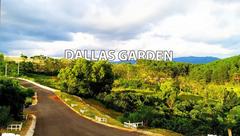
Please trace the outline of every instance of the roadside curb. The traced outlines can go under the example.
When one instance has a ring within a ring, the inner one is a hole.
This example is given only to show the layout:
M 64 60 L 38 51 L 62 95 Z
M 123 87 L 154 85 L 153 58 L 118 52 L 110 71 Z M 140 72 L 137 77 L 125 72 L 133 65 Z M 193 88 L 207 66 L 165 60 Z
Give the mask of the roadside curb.
M 25 136 L 33 136 L 34 134 L 35 129 L 36 125 L 36 116 L 32 114 L 31 113 L 32 120 L 31 125 L 27 132 Z
M 17 78 L 17 79 L 26 81 L 31 83 L 37 86 L 50 91 L 53 92 L 55 92 L 57 90 L 40 84 L 30 80 L 22 78 Z
M 56 95 L 64 104 L 76 113 L 80 116 L 92 121 L 96 123 L 104 125 L 112 128 L 116 128 L 117 129 L 126 131 L 131 132 L 137 132 L 137 130 L 133 129 L 129 129 L 116 126 L 104 123 L 100 122 L 97 121 L 92 118 L 89 117 L 81 114 L 69 105 L 64 101 L 57 95 Z
M 32 118 L 31 124 L 25 136 L 33 136 L 35 131 L 36 123 L 36 116 L 34 114 L 30 114 L 30 115 Z M 34 96 L 36 97 L 36 101 L 35 99 L 36 102 L 30 106 L 34 106 L 37 105 L 38 101 L 37 96 L 37 94 L 36 91 Z

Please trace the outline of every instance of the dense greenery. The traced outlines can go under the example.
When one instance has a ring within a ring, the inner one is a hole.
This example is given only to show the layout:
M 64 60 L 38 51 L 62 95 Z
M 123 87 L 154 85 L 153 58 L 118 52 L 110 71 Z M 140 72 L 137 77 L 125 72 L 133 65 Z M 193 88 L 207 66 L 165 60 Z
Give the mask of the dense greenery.
M 34 94 L 33 90 L 27 89 L 25 89 L 21 87 L 20 86 L 16 80 L 11 79 L 4 77 L 0 77 L 0 118 L 0 127 L 2 127 L 6 126 L 8 122 L 12 119 L 18 120 L 22 118 L 21 117 L 23 110 L 24 106 L 26 106 L 26 102 L 25 104 L 27 98 L 31 98 Z
M 209 83 L 210 82 L 214 82 L 219 84 L 223 84 L 225 82 L 239 82 L 240 72 L 240 56 L 236 56 L 223 60 L 225 61 L 219 60 L 208 64 L 202 65 L 198 65 L 192 68 L 190 74 L 189 73 L 190 78 L 196 80 Z
M 70 65 L 71 61 L 64 59 L 56 59 L 44 56 L 43 55 L 35 56 L 29 58 L 26 56 L 22 54 L 20 57 L 20 58 L 5 60 L 4 62 L 4 55 L 0 54 L 0 75 L 5 75 L 6 69 L 7 67 L 7 75 L 10 76 L 14 77 L 17 76 L 26 75 L 30 73 L 38 74 L 42 74 L 52 76 L 57 76 L 60 70 L 60 69 L 64 68 L 69 65 Z M 18 71 L 18 67 L 19 69 L 19 74 Z
M 103 61 L 93 62 L 83 59 L 79 59 L 75 61 L 74 65 L 71 65 L 61 70 L 58 76 L 60 80 L 62 87 L 63 90 L 71 94 L 75 94 L 81 96 L 94 96 L 102 92 L 106 92 L 109 93 L 112 88 L 113 79 L 111 65 L 107 61 Z
M 5 127 L 10 121 L 11 123 L 12 118 L 10 114 L 10 107 L 8 106 L 9 107 L 4 106 L 0 106 L 0 128 L 3 127 Z
M 211 133 L 221 135 L 227 135 L 227 129 L 232 129 L 234 134 L 238 134 L 240 127 L 239 109 L 240 103 L 240 99 L 233 87 L 230 89 L 224 88 L 224 84 L 227 83 L 238 85 L 239 81 L 239 67 L 240 57 L 236 56 L 231 58 L 214 62 L 207 64 L 197 65 L 181 63 L 139 60 L 136 65 L 126 64 L 113 64 L 113 70 L 115 77 L 114 86 L 115 91 L 110 94 L 99 94 L 97 99 L 103 102 L 106 106 L 125 113 L 122 117 L 118 118 L 122 121 L 144 121 L 146 126 L 153 127 L 159 127 L 168 129 L 188 135 L 205 135 Z M 223 84 L 223 87 L 219 85 L 217 84 Z

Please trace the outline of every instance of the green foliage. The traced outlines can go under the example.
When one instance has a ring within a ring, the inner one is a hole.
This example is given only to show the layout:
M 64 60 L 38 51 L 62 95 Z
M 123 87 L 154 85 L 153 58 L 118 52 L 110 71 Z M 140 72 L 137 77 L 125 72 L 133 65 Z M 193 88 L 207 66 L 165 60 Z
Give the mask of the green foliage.
M 19 119 L 20 115 L 22 114 L 25 102 L 26 97 L 29 96 L 29 98 L 33 94 L 31 90 L 26 90 L 20 87 L 17 81 L 7 78 L 0 77 L 0 106 L 9 106 L 10 108 L 10 114 L 14 116 L 12 117 L 15 119 Z
M 60 70 L 60 72 L 58 76 L 60 80 L 63 89 L 67 92 L 71 94 L 74 94 L 84 96 L 94 96 L 102 92 L 106 92 L 109 93 L 112 87 L 113 81 L 113 76 L 112 71 L 111 64 L 105 61 L 102 61 L 94 62 L 83 59 L 78 59 L 73 66 L 66 67 L 65 69 Z
M 61 88 L 59 84 L 59 79 L 55 76 L 51 76 L 36 74 L 30 74 L 28 73 L 26 74 L 22 77 L 36 82 L 41 84 L 55 89 L 59 89 L 60 90 Z
M 188 75 L 190 66 L 192 65 L 190 64 L 185 63 L 171 62 L 160 61 L 148 60 L 138 60 L 137 63 L 138 65 L 142 65 L 143 66 L 152 69 L 150 70 L 165 72 L 163 73 L 167 73 L 168 76 L 174 77 L 182 75 L 182 76 L 187 75 Z
M 32 103 L 32 98 L 31 97 L 27 97 L 25 101 L 26 108 L 27 107 L 29 107 Z
M 213 82 L 220 84 L 222 84 L 226 82 L 231 81 L 233 82 L 235 80 L 234 77 L 240 73 L 240 56 L 237 56 L 217 61 L 211 63 L 199 65 L 195 65 L 192 67 L 191 67 L 189 75 L 191 79 L 197 80 L 198 81 L 202 81 L 206 83 Z M 240 81 L 238 80 L 237 80 L 238 82 Z
M 29 57 L 23 54 L 21 54 L 20 57 L 23 61 L 26 61 L 28 58 Z
M 145 97 L 147 99 L 144 95 L 137 95 L 133 93 L 129 92 L 131 93 L 125 92 L 127 93 L 109 93 L 111 94 L 103 93 L 99 94 L 97 97 L 98 100 L 101 101 L 108 107 L 117 110 L 115 111 L 128 112 L 133 111 L 137 109 L 142 106 L 143 106 L 143 101 L 145 101 Z
M 229 91 L 225 90 L 224 92 L 223 105 L 223 109 L 224 111 L 228 111 L 234 107 L 238 105 L 240 105 L 240 99 L 234 91 Z
M 20 73 L 23 75 L 27 75 L 29 73 L 33 73 L 34 71 L 34 66 L 32 62 L 28 62 L 25 61 L 21 62 L 20 62 L 19 66 L 20 64 Z
M 110 64 L 106 61 L 98 61 L 94 63 L 93 62 L 92 69 L 90 75 L 91 75 L 90 82 L 90 90 L 92 90 L 94 94 L 95 95 L 102 92 L 106 92 L 109 93 L 111 91 L 114 78 L 113 76 L 111 64 Z
M 28 57 L 24 55 L 22 55 L 20 56 L 22 61 L 20 64 L 20 71 L 22 75 L 29 74 L 42 74 L 51 76 L 55 76 L 59 74 L 60 69 L 64 68 L 70 65 L 71 65 L 72 62 L 70 60 L 62 59 L 56 59 L 48 57 L 41 55 L 37 56 L 33 56 L 28 59 Z
M 0 62 L 3 62 L 4 60 L 4 54 L 0 53 Z
M 8 70 L 8 74 L 6 75 L 10 76 L 14 76 L 12 77 L 18 76 L 18 64 L 16 62 L 12 61 L 8 62 L 6 62 L 7 64 Z
M 123 116 L 119 117 L 119 120 L 122 122 L 129 122 L 127 121 L 134 122 L 141 122 L 143 121 L 145 126 L 146 125 L 149 126 L 154 127 L 155 121 L 154 121 L 158 116 L 158 112 L 152 107 L 146 106 L 142 106 L 144 107 L 140 107 L 136 112 L 129 113 L 125 113 Z
M 0 76 L 3 76 L 5 73 L 5 62 L 1 61 L 0 62 Z
M 12 119 L 10 115 L 10 107 L 2 106 L 0 106 L 0 128 L 3 128 L 7 126 L 8 124 Z

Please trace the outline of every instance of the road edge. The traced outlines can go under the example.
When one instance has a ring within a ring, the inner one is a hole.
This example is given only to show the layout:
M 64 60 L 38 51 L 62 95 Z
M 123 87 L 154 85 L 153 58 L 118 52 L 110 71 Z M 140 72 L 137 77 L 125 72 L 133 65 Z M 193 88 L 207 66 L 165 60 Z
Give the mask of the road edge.
M 25 136 L 33 136 L 35 131 L 36 123 L 36 116 L 32 114 L 31 113 L 32 118 L 31 125 L 28 130 Z

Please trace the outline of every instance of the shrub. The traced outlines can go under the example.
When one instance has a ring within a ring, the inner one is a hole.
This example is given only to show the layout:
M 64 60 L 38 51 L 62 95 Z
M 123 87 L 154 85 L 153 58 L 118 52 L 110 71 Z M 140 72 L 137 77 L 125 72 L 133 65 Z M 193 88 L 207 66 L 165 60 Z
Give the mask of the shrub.
M 12 119 L 10 115 L 10 107 L 2 106 L 0 106 L 0 128 L 6 127 L 8 124 Z

